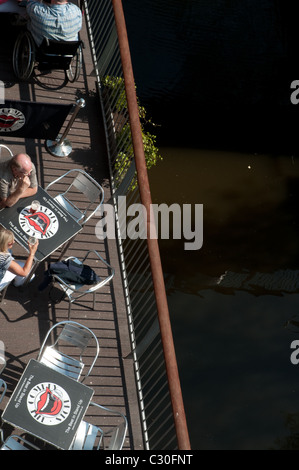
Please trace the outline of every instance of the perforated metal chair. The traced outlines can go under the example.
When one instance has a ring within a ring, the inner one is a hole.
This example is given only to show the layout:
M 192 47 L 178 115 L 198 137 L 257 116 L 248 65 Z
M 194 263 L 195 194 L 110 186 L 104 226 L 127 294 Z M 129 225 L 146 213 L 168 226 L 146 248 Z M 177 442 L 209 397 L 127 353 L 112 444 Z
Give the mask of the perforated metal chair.
M 11 151 L 9 147 L 3 144 L 0 144 L 0 156 L 2 159 L 2 154 L 3 150 L 6 150 L 11 158 L 13 156 L 13 152 Z
M 58 372 L 70 377 L 75 380 L 82 382 L 88 377 L 92 370 L 98 357 L 100 350 L 99 342 L 96 336 L 90 329 L 79 323 L 71 321 L 62 321 L 52 326 L 47 333 L 40 350 L 37 360 L 42 363 Z M 88 368 L 83 361 L 83 357 L 86 353 L 87 347 L 89 351 L 89 357 L 93 357 L 91 365 Z M 52 344 L 46 345 L 52 332 L 58 335 L 56 340 L 52 340 Z M 71 347 L 75 348 L 78 354 L 72 355 L 69 353 Z M 87 371 L 81 378 L 82 372 L 86 366 Z M 90 344 L 92 339 L 94 345 Z
M 40 450 L 39 448 L 27 440 L 17 435 L 10 435 L 2 444 L 0 450 Z M 3 438 L 2 429 L 1 431 L 1 438 Z
M 104 191 L 101 185 L 82 169 L 72 169 L 59 177 L 47 185 L 45 189 L 47 191 L 53 191 L 52 197 L 63 207 L 76 222 L 83 226 L 93 217 L 104 202 Z M 61 259 L 66 250 L 67 250 L 75 238 L 73 238 L 63 246 L 59 259 Z M 65 187 L 65 183 L 67 185 L 66 189 L 61 193 L 58 188 Z
M 62 192 L 55 195 L 54 198 L 71 216 L 75 220 L 82 226 L 94 215 L 100 207 L 104 200 L 104 191 L 101 185 L 96 181 L 87 173 L 83 170 L 79 169 L 72 169 L 59 177 L 47 185 L 45 189 L 47 192 L 50 188 L 54 189 L 54 185 L 58 183 L 63 185 L 66 184 L 67 188 Z M 58 188 L 56 185 L 56 193 Z
M 65 261 L 70 260 L 74 260 L 81 267 L 89 258 L 92 254 L 96 259 L 97 267 L 93 270 L 99 274 L 100 281 L 95 284 L 89 285 L 78 283 L 73 283 L 67 281 L 57 274 L 52 274 L 52 287 L 57 283 L 67 297 L 69 303 L 68 312 L 68 320 L 70 320 L 72 304 L 78 301 L 82 297 L 88 294 L 93 294 L 93 300 L 92 307 L 95 311 L 96 301 L 96 295 L 98 291 L 111 281 L 114 276 L 115 271 L 105 259 L 95 250 L 89 250 L 81 259 L 71 256 L 66 258 Z M 100 271 L 103 267 L 107 273 L 104 278 Z
M 4 350 L 3 352 L 1 346 L 0 349 L 0 375 L 6 366 L 6 362 Z M 0 342 L 0 347 L 1 345 L 1 340 Z
M 0 379 L 0 403 L 1 403 L 5 395 L 7 390 L 7 386 L 6 382 L 2 379 Z
M 7 290 L 9 285 L 11 282 L 9 282 L 5 284 L 1 287 L 0 288 L 0 304 L 3 301 L 6 295 Z
M 95 403 L 91 401 L 90 405 L 97 408 L 98 414 L 97 419 L 101 422 L 100 427 L 85 421 L 81 422 L 73 442 L 71 450 L 121 450 L 123 447 L 128 426 L 126 417 L 121 413 Z M 112 417 L 117 420 L 117 424 L 111 426 L 104 424 Z

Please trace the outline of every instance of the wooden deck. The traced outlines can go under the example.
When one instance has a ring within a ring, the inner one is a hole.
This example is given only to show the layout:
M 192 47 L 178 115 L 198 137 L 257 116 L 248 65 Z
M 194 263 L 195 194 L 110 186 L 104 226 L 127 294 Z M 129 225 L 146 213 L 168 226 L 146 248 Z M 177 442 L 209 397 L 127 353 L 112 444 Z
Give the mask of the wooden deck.
M 95 392 L 93 400 L 98 403 L 122 411 L 128 418 L 129 428 L 124 450 L 143 449 L 138 402 L 132 361 L 124 296 L 120 272 L 117 247 L 114 240 L 98 240 L 95 235 L 95 226 L 99 219 L 93 218 L 75 239 L 67 253 L 78 255 L 85 249 L 97 249 L 116 270 L 113 282 L 98 293 L 96 311 L 92 310 L 92 296 L 83 297 L 78 304 L 73 304 L 71 319 L 87 326 L 95 332 L 99 340 L 101 349 L 99 358 L 91 376 L 87 379 L 86 384 L 92 386 Z M 2 15 L 0 32 L 1 40 L 0 60 L 1 66 L 0 78 L 5 84 L 5 95 L 6 99 L 39 101 L 37 102 L 74 103 L 79 98 L 84 98 L 86 105 L 79 113 L 68 135 L 73 149 L 69 157 L 57 158 L 47 152 L 43 141 L 31 139 L 12 138 L 8 135 L 0 136 L 0 142 L 10 147 L 14 153 L 25 151 L 29 154 L 36 165 L 40 185 L 44 187 L 55 178 L 72 168 L 82 168 L 92 175 L 105 189 L 105 201 L 109 200 L 110 194 L 109 176 L 104 133 L 88 41 L 84 26 L 81 36 L 85 43 L 83 71 L 78 81 L 74 84 L 69 84 L 61 90 L 48 92 L 32 83 L 17 83 L 13 73 L 11 58 L 13 42 L 19 28 L 10 26 L 6 15 Z M 67 319 L 67 303 L 64 299 L 59 303 L 52 302 L 49 297 L 49 288 L 40 293 L 38 286 L 42 280 L 47 263 L 41 263 L 36 273 L 36 278 L 24 289 L 9 286 L 5 299 L 0 305 L 0 340 L 4 341 L 7 364 L 2 376 L 8 385 L 8 392 L 0 407 L 3 409 L 28 361 L 32 358 L 36 358 L 42 341 L 48 329 L 55 323 Z M 16 258 L 24 258 L 26 254 L 23 249 L 15 244 L 14 253 Z M 47 262 L 58 259 L 58 251 Z M 89 415 L 89 419 L 96 423 L 95 418 Z

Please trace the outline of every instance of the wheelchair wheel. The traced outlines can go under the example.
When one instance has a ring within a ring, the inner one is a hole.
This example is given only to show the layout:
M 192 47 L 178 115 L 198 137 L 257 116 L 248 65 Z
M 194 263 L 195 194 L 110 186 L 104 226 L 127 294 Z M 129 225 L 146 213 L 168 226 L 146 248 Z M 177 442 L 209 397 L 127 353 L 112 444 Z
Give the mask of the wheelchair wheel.
M 24 81 L 29 79 L 32 74 L 34 66 L 35 60 L 35 46 L 33 40 L 31 36 L 27 31 L 22 31 L 19 35 L 16 40 L 13 51 L 13 66 L 14 72 L 18 79 Z
M 67 71 L 61 70 L 39 70 L 37 65 L 34 69 L 34 78 L 39 86 L 45 89 L 54 90 L 58 90 L 64 87 L 68 82 Z
M 79 47 L 71 62 L 68 71 L 67 69 L 67 74 L 68 80 L 72 83 L 73 83 L 78 80 L 79 77 L 81 72 L 82 64 L 82 48 L 80 45 Z

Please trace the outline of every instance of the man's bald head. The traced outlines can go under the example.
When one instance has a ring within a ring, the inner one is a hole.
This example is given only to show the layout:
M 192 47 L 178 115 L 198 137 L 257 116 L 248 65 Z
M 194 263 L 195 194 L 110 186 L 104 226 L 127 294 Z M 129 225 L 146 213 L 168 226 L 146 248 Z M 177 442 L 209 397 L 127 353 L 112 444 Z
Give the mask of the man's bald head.
M 18 172 L 23 174 L 25 175 L 29 175 L 32 170 L 32 162 L 30 156 L 24 153 L 19 153 L 12 158 L 12 165 Z

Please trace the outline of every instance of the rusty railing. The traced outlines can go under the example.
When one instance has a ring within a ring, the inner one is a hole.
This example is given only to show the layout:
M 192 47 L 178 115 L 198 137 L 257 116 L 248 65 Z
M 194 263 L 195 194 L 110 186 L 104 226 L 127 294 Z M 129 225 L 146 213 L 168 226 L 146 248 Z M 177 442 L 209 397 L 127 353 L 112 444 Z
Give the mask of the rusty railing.
M 121 0 L 83 0 L 91 48 L 100 95 L 105 128 L 109 160 L 112 192 L 115 211 L 118 242 L 129 323 L 144 439 L 145 449 L 172 449 L 189 450 L 190 445 L 170 320 L 158 243 L 157 239 L 146 235 L 153 232 L 151 212 L 152 203 L 145 158 L 142 132 L 129 46 L 123 9 Z M 133 240 L 127 236 L 130 222 L 128 216 L 125 221 L 119 216 L 128 206 L 137 203 L 143 204 L 146 217 L 143 235 Z

